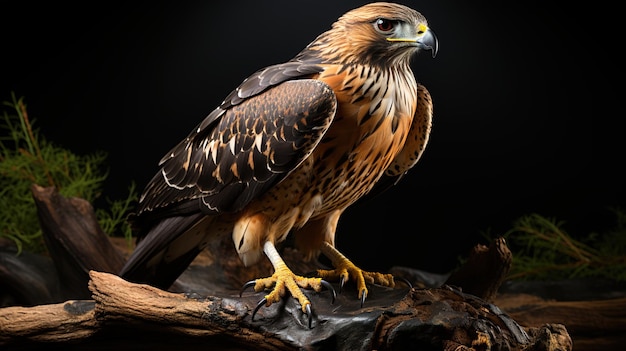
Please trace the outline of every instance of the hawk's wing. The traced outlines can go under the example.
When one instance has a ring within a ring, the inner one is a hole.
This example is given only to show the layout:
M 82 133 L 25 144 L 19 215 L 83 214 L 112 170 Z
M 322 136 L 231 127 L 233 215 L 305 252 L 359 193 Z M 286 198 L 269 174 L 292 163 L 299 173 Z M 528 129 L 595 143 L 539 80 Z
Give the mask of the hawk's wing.
M 210 212 L 233 211 L 241 209 L 252 199 L 280 180 L 308 156 L 330 124 L 336 108 L 336 99 L 331 89 L 325 83 L 301 78 L 320 72 L 322 68 L 300 62 L 289 62 L 260 70 L 249 77 L 236 89 L 183 140 L 164 156 L 160 162 L 161 170 L 148 184 L 141 198 L 138 213 L 150 217 L 147 212 L 163 215 L 178 214 L 201 210 Z M 196 206 L 197 201 L 190 205 L 189 200 L 202 200 L 201 207 Z
M 335 94 L 326 83 L 311 79 L 294 79 L 295 72 L 311 74 L 315 66 L 300 66 L 308 69 L 298 71 L 295 64 L 283 64 L 260 71 L 248 79 L 182 141 L 160 161 L 161 169 L 149 183 L 141 197 L 138 212 L 131 220 L 138 231 L 137 247 L 119 274 L 129 280 L 140 281 L 167 288 L 184 270 L 206 244 L 200 229 L 208 224 L 197 225 L 203 220 L 203 214 L 214 214 L 239 210 L 272 186 L 280 181 L 311 154 L 332 122 L 337 106 Z

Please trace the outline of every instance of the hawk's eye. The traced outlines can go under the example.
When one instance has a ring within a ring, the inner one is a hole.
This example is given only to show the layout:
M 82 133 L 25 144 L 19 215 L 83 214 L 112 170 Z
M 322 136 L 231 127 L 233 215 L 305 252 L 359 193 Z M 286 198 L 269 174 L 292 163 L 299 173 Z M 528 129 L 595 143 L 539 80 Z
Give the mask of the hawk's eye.
M 376 28 L 382 32 L 389 32 L 394 29 L 397 23 L 397 21 L 390 20 L 381 18 L 376 21 Z

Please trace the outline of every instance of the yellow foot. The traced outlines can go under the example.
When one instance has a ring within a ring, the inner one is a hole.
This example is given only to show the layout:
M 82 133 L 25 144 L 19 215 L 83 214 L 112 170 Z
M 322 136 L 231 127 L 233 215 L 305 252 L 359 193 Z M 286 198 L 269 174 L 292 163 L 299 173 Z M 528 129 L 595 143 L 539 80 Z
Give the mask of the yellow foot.
M 240 297 L 243 291 L 252 286 L 256 292 L 268 290 L 270 291 L 257 305 L 252 314 L 252 320 L 259 309 L 264 305 L 268 307 L 273 303 L 281 300 L 286 295 L 287 291 L 299 302 L 303 313 L 308 315 L 309 328 L 311 326 L 312 318 L 311 303 L 301 289 L 311 289 L 317 292 L 321 292 L 324 287 L 332 292 L 332 302 L 334 302 L 336 294 L 332 286 L 321 278 L 317 277 L 305 277 L 294 274 L 279 257 L 272 244 L 268 243 L 265 244 L 264 251 L 274 266 L 275 270 L 274 274 L 269 277 L 257 279 L 246 283 L 242 288 L 240 292 Z
M 340 281 L 340 288 L 350 279 L 356 283 L 358 293 L 358 297 L 361 301 L 362 306 L 367 298 L 368 290 L 366 284 L 375 284 L 393 288 L 395 284 L 393 275 L 365 271 L 361 269 L 354 264 L 329 243 L 325 243 L 321 250 L 326 256 L 330 258 L 335 268 L 332 270 L 318 270 L 317 273 L 320 278 L 330 281 Z

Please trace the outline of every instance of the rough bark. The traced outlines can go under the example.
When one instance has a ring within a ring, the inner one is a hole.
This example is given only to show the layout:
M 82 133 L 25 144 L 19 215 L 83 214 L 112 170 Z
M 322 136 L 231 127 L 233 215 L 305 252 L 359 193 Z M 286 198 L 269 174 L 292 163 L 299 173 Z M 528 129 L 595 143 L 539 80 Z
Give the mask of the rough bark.
M 508 293 L 498 295 L 494 302 L 498 307 L 507 312 L 509 316 L 525 327 L 534 328 L 541 326 L 548 320 L 552 323 L 565 325 L 573 340 L 575 350 L 622 350 L 626 342 L 626 297 L 622 297 L 596 300 L 557 301 L 526 294 L 512 294 Z
M 73 295 L 74 298 L 89 298 L 89 292 L 85 283 L 88 279 L 88 271 L 93 269 L 105 272 L 118 272 L 124 264 L 124 258 L 113 246 L 107 236 L 99 226 L 92 206 L 86 200 L 74 197 L 70 198 L 62 197 L 54 187 L 41 187 L 37 185 L 33 185 L 31 190 L 34 197 L 40 224 L 46 245 L 59 275 L 62 292 Z
M 493 301 L 496 296 L 498 289 L 506 277 L 512 264 L 512 253 L 508 248 L 504 238 L 500 237 L 493 240 L 489 246 L 481 245 L 476 245 L 470 253 L 467 262 L 457 270 L 453 272 L 445 284 L 461 287 L 466 292 L 482 298 L 488 301 Z
M 571 350 L 571 340 L 563 325 L 546 325 L 526 331 L 496 306 L 447 286 L 435 289 L 373 289 L 374 296 L 365 308 L 356 307 L 352 296 L 341 297 L 333 306 L 324 294 L 312 294 L 312 302 L 317 308 L 312 329 L 308 327 L 305 317 L 293 301 L 262 308 L 253 321 L 250 314 L 261 295 L 253 294 L 242 297 L 196 297 L 185 294 L 168 292 L 146 285 L 129 283 L 114 275 L 92 271 L 89 287 L 93 294 L 93 301 L 69 301 L 65 303 L 32 307 L 4 307 L 0 323 L 0 342 L 8 349 L 12 347 L 32 347 L 55 343 L 68 343 L 93 348 L 112 346 L 103 340 L 114 331 L 133 330 L 133 338 L 124 339 L 118 347 L 125 349 L 150 346 L 158 349 L 164 340 L 173 338 L 194 339 L 202 346 L 220 344 L 226 349 L 238 348 L 268 350 L 324 349 L 345 350 L 432 349 L 451 350 Z

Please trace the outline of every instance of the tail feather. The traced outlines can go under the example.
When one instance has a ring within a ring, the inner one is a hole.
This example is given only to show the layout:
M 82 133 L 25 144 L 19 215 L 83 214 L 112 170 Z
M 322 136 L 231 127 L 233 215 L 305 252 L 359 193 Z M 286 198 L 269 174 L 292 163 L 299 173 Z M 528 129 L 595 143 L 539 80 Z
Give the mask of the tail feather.
M 119 273 L 119 276 L 127 280 L 138 283 L 144 283 L 164 289 L 168 289 L 206 246 L 208 242 L 209 232 L 206 228 L 211 221 L 209 217 L 201 213 L 197 213 L 186 216 L 176 216 L 163 219 L 151 228 L 146 235 L 142 237 L 137 246 Z

